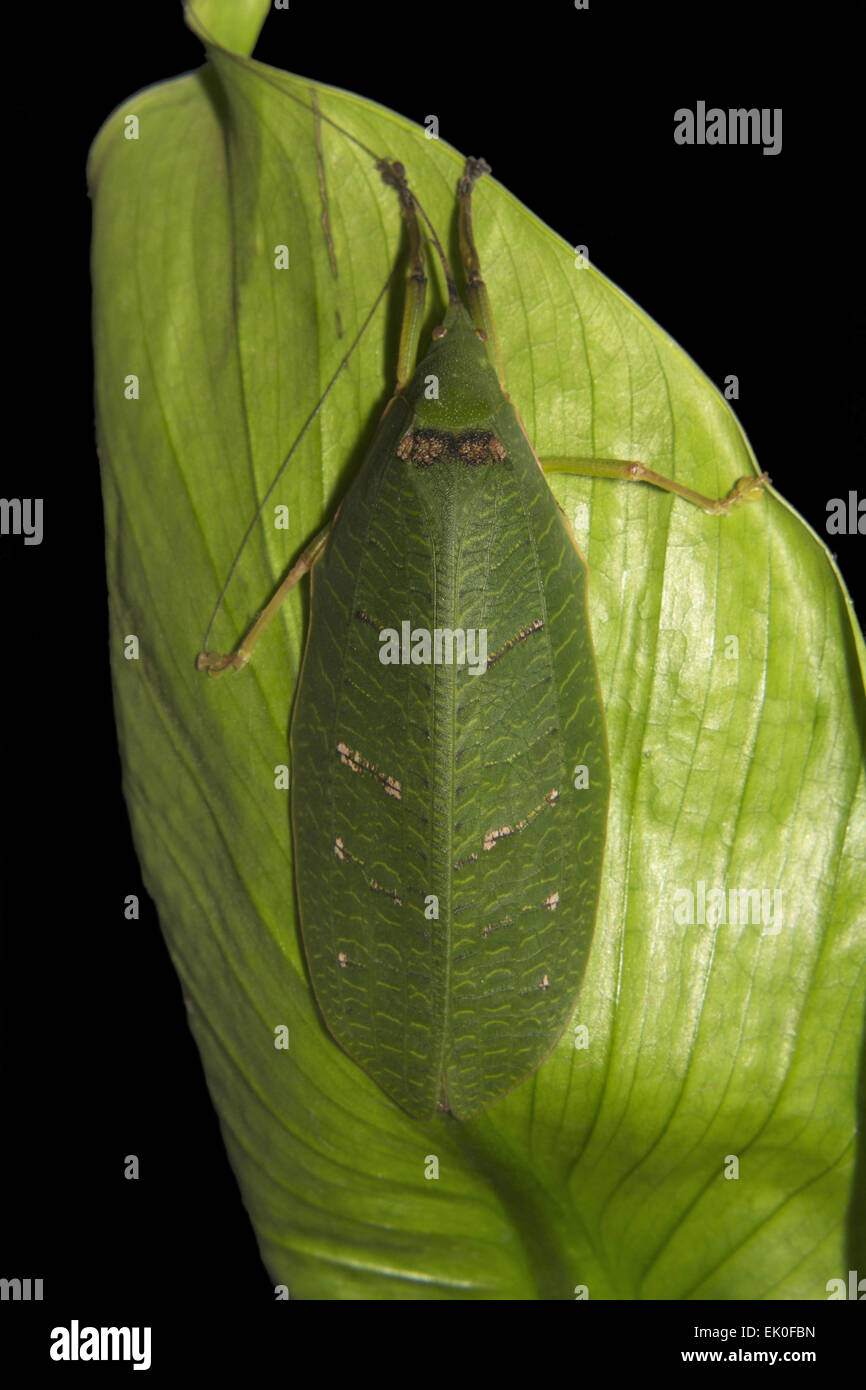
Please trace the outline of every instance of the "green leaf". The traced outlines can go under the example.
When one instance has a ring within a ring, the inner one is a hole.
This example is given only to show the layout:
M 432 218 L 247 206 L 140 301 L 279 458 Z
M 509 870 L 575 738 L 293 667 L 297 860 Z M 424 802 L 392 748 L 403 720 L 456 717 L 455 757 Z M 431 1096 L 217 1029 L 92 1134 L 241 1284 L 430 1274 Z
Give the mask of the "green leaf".
M 156 901 L 234 1168 L 270 1274 L 301 1298 L 570 1298 L 580 1284 L 595 1298 L 817 1298 L 846 1266 L 845 1223 L 854 1159 L 856 1063 L 863 1009 L 864 645 L 828 551 L 778 495 L 769 495 L 728 518 L 712 518 L 651 488 L 562 478 L 552 484 L 589 562 L 591 623 L 607 715 L 613 797 L 597 931 L 575 1023 L 587 1026 L 588 1045 L 578 1051 L 572 1028 L 539 1073 L 475 1121 L 411 1121 L 347 1057 L 326 1032 L 310 988 L 296 922 L 287 791 L 275 789 L 275 768 L 288 762 L 288 724 L 306 624 L 306 591 L 294 593 L 245 672 L 213 683 L 194 670 L 206 622 L 257 504 L 351 343 L 402 247 L 399 216 L 369 157 L 324 120 L 320 129 L 331 247 L 324 232 L 315 128 L 310 85 L 211 44 L 203 71 L 138 94 L 106 122 L 91 151 L 98 424 L 106 516 L 115 702 L 129 811 L 148 890 Z M 474 222 L 512 395 L 539 454 L 632 457 L 716 496 L 755 466 L 739 425 L 712 385 L 660 328 L 491 179 L 479 184 Z M 359 462 L 393 381 L 400 294 L 397 283 L 292 459 L 243 555 L 214 629 L 212 646 L 230 647 L 308 538 L 328 519 Z M 377 153 L 401 159 L 433 224 L 450 230 L 460 155 L 388 112 L 350 95 L 317 86 L 319 109 Z M 681 924 L 676 910 L 700 886 L 781 894 L 781 926 Z M 223 42 L 250 46 L 254 27 L 222 30 L 215 0 L 207 22 Z M 289 532 L 272 526 L 276 503 L 289 507 Z M 289 247 L 290 270 L 274 270 L 276 246 Z M 438 1181 L 424 1178 L 429 1154 L 439 1158 Z M 739 1180 L 725 1180 L 729 1154 L 739 1159 Z M 289 1028 L 289 1050 L 273 1045 L 280 1024 Z M 127 115 L 138 116 L 138 139 L 125 139 Z M 129 634 L 140 641 L 139 659 L 125 659 Z M 138 377 L 138 398 L 124 397 L 127 377 Z

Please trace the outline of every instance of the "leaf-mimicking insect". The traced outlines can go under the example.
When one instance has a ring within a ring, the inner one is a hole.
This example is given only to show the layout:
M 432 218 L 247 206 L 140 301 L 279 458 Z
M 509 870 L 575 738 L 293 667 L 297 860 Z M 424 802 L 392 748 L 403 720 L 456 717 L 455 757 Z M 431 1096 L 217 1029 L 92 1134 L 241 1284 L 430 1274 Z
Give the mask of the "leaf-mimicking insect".
M 203 651 L 198 665 L 214 674 L 244 665 L 277 604 L 306 570 L 312 570 L 310 624 L 291 728 L 292 820 L 300 917 L 312 984 L 329 1030 L 350 1056 L 409 1114 L 422 1119 L 443 1108 L 462 1120 L 477 1114 L 534 1072 L 555 1045 L 574 1009 L 590 948 L 601 879 L 609 787 L 605 722 L 588 620 L 586 567 L 506 391 L 472 227 L 472 189 L 487 165 L 468 159 L 456 193 L 465 287 L 461 300 L 436 234 L 429 228 L 447 282 L 448 310 L 416 364 L 426 276 L 420 210 L 401 165 L 379 160 L 382 177 L 397 193 L 409 236 L 409 271 L 396 389 L 332 524 L 310 545 L 248 634 L 229 657 Z M 722 502 L 704 498 L 631 462 L 612 460 L 557 461 L 560 468 L 657 483 L 712 511 L 724 511 L 757 493 L 765 478 L 743 479 Z

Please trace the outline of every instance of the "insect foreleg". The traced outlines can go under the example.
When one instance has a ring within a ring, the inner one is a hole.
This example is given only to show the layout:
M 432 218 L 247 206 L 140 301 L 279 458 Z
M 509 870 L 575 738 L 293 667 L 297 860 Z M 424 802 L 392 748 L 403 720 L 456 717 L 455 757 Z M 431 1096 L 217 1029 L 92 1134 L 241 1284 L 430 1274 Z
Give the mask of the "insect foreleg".
M 396 190 L 409 238 L 409 261 L 406 279 L 406 293 L 398 356 L 396 390 L 401 390 L 414 372 L 426 298 L 427 275 L 425 269 L 425 255 L 414 197 L 409 189 L 404 168 L 400 163 L 379 160 L 376 165 L 385 183 Z
M 266 606 L 257 616 L 253 623 L 232 652 L 227 654 L 205 651 L 199 654 L 196 664 L 198 670 L 207 670 L 209 675 L 216 677 L 229 669 L 242 669 L 250 659 L 257 642 L 286 597 L 296 584 L 312 567 L 323 552 L 333 523 L 333 518 L 313 539 L 289 571 Z
M 481 176 L 490 173 L 490 166 L 482 159 L 469 158 L 466 161 L 464 172 L 458 183 L 457 192 L 459 213 L 458 224 L 460 249 L 466 277 L 466 296 L 467 306 L 476 327 L 493 347 L 493 360 L 502 390 L 506 393 L 505 375 L 491 307 L 486 285 L 481 273 L 480 261 L 475 242 L 472 224 L 471 199 L 474 185 Z

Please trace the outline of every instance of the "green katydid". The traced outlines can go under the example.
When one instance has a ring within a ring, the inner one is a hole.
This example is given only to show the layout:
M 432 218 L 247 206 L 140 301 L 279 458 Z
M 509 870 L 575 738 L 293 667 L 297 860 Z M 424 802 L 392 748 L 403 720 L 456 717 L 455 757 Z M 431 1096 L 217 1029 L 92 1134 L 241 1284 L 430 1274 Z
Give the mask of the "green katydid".
M 535 1071 L 562 1035 L 575 1005 L 590 948 L 602 871 L 609 784 L 605 723 L 587 614 L 586 567 L 544 476 L 544 469 L 653 483 L 717 515 L 759 495 L 767 475 L 740 479 L 724 499 L 710 499 L 631 460 L 561 458 L 538 461 L 508 394 L 472 226 L 472 189 L 488 166 L 470 158 L 457 187 L 458 233 L 466 284 L 464 305 L 436 231 L 427 225 L 444 274 L 449 306 L 426 354 L 416 364 L 426 285 L 423 216 L 400 164 L 376 160 L 384 181 L 396 191 L 408 233 L 409 265 L 395 389 L 359 471 L 331 523 L 310 543 L 237 647 L 227 656 L 203 650 L 197 663 L 213 675 L 244 665 L 284 597 L 311 570 L 311 620 L 292 724 L 292 818 L 300 917 L 312 984 L 329 1029 L 350 1056 L 408 1113 L 421 1119 L 442 1108 L 460 1119 L 476 1115 Z

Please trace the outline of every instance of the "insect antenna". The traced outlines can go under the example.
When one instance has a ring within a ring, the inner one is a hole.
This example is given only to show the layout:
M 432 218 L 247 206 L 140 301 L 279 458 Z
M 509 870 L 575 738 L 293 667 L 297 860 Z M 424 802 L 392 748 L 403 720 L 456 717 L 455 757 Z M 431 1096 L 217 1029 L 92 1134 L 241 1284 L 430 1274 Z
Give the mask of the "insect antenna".
M 273 492 L 309 429 L 319 413 L 371 321 L 388 290 L 394 275 L 394 269 L 392 269 L 362 323 L 353 341 L 338 365 L 319 400 L 311 411 L 264 495 L 249 524 L 234 557 L 210 618 L 202 644 L 202 650 L 206 652 L 213 627 L 244 550 Z
M 414 256 L 419 250 L 417 213 L 422 217 L 442 266 L 450 304 L 459 303 L 460 299 L 449 263 L 435 229 L 424 208 L 409 187 L 404 166 L 399 162 L 378 157 L 364 142 L 341 126 L 320 109 L 313 90 L 313 103 L 306 102 L 274 80 L 265 72 L 258 72 L 261 80 L 309 112 L 317 123 L 325 121 L 369 156 L 386 184 L 396 190 L 404 219 L 408 227 Z M 395 273 L 395 266 L 387 277 L 353 341 L 341 360 L 317 403 L 310 413 L 264 495 L 243 535 L 213 609 L 202 643 L 202 650 L 207 651 L 211 633 L 246 546 L 284 472 L 326 401 L 388 291 Z M 418 274 L 422 282 L 418 288 L 423 296 L 423 283 L 426 279 L 422 269 Z

